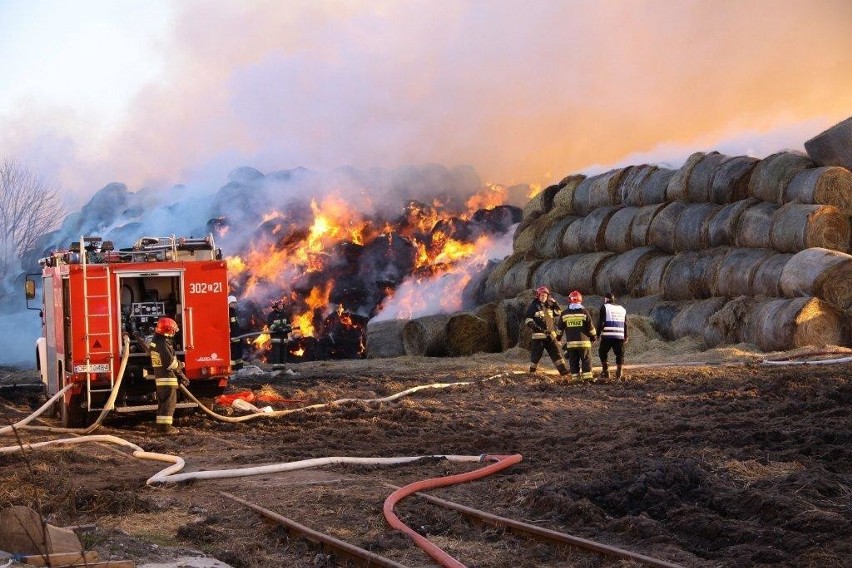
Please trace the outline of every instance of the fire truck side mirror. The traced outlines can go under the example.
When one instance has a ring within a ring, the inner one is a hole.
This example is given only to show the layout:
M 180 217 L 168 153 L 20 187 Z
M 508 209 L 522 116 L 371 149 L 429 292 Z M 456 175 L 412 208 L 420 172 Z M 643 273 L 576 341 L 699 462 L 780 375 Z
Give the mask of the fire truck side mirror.
M 36 284 L 34 280 L 26 279 L 25 282 L 25 295 L 27 300 L 35 299 L 36 295 Z

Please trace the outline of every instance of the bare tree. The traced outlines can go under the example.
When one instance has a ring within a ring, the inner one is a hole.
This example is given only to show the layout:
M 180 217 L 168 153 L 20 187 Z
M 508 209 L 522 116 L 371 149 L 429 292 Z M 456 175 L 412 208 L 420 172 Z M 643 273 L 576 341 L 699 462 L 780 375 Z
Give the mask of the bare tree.
M 64 211 L 57 188 L 14 161 L 4 160 L 0 166 L 0 274 L 8 275 L 19 270 L 18 263 L 22 255 L 32 249 L 40 237 L 58 225 L 64 215 Z

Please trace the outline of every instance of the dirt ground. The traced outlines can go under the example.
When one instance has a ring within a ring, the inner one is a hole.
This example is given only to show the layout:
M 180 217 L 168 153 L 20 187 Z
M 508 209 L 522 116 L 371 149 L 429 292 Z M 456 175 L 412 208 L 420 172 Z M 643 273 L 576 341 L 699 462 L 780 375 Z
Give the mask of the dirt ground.
M 354 402 L 240 424 L 227 424 L 194 414 L 179 419 L 180 435 L 155 436 L 150 416 L 111 420 L 100 432 L 120 436 L 150 451 L 178 454 L 186 460 L 186 471 L 233 468 L 332 456 L 384 457 L 447 454 L 522 454 L 523 462 L 483 479 L 429 492 L 433 495 L 488 512 L 627 549 L 684 566 L 851 566 L 852 560 L 852 369 L 851 364 L 760 366 L 763 355 L 744 345 L 702 352 L 686 340 L 668 344 L 636 341 L 628 353 L 632 367 L 625 382 L 566 384 L 547 360 L 536 375 L 526 374 L 525 350 L 455 359 L 410 358 L 295 364 L 296 375 L 268 372 L 234 380 L 233 387 L 270 391 L 300 402 L 277 404 L 280 409 L 341 399 L 383 397 L 421 384 L 466 382 L 470 384 L 425 390 L 385 403 Z M 425 460 L 404 465 L 332 466 L 233 479 L 201 480 L 150 488 L 144 481 L 166 465 L 134 459 L 126 450 L 100 443 L 0 457 L 0 506 L 20 504 L 41 508 L 50 523 L 62 526 L 92 523 L 97 528 L 82 535 L 86 545 L 107 557 L 178 566 L 177 557 L 204 554 L 240 568 L 333 566 L 320 550 L 219 494 L 226 491 L 313 528 L 413 567 L 438 565 L 383 520 L 382 503 L 394 486 L 475 469 L 478 464 Z M 568 547 L 556 547 L 470 523 L 459 515 L 412 495 L 396 506 L 401 519 L 470 567 L 639 566 Z M 4 422 L 20 420 L 39 399 L 29 390 L 1 389 L 0 413 Z M 25 382 L 32 373 L 3 368 L 3 382 Z M 58 437 L 24 434 L 27 443 Z

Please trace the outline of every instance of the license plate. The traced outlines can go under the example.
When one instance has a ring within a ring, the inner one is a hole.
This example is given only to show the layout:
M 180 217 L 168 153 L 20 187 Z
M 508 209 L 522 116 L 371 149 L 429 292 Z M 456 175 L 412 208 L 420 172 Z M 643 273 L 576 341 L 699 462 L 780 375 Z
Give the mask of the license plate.
M 92 364 L 88 365 L 76 365 L 73 370 L 77 373 L 100 373 L 109 372 L 109 364 Z

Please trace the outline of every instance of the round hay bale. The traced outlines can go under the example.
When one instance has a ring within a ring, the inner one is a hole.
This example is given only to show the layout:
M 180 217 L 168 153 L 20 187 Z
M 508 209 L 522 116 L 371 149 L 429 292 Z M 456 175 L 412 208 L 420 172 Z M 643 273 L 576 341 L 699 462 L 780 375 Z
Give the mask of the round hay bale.
M 815 296 L 839 307 L 844 310 L 852 307 L 852 256 L 841 252 L 818 248 L 810 248 L 795 254 L 788 261 L 781 274 L 781 289 L 785 297 L 808 296 Z
M 496 320 L 500 342 L 501 351 L 505 351 L 519 344 L 519 338 L 526 336 L 523 347 L 528 348 L 529 337 L 531 333 L 524 324 L 526 311 L 535 294 L 529 291 L 516 298 L 501 300 L 496 307 Z
M 783 297 L 783 292 L 781 288 L 781 275 L 786 264 L 793 255 L 791 254 L 775 254 L 764 259 L 758 266 L 753 275 L 750 291 L 750 295 L 754 296 Z
M 577 215 L 584 216 L 588 214 L 591 210 L 589 208 L 589 200 L 592 186 L 597 176 L 591 176 L 581 180 L 574 190 L 572 202 L 572 212 Z
M 686 300 L 707 298 L 712 296 L 715 289 L 719 266 L 731 249 L 723 247 L 701 251 L 687 251 L 676 254 L 666 268 L 661 280 L 662 294 L 667 300 Z
M 462 356 L 467 356 L 480 352 L 498 352 L 500 348 L 500 340 L 496 326 L 496 319 L 493 326 L 487 320 L 469 312 L 464 312 L 451 316 L 446 324 L 446 341 L 448 354 L 455 357 Z
M 650 174 L 640 186 L 639 195 L 639 206 L 645 206 L 655 204 L 661 204 L 666 202 L 666 195 L 669 183 L 677 170 L 666 168 L 658 168 Z
M 537 268 L 533 276 L 532 281 L 534 287 L 543 285 L 548 287 L 553 294 L 568 295 L 572 289 L 568 287 L 571 271 L 573 267 L 584 255 L 580 254 L 577 254 L 555 259 L 546 260 Z
M 752 296 L 740 296 L 727 302 L 708 319 L 704 335 L 704 340 L 708 347 L 715 347 L 721 344 L 734 344 L 742 342 L 741 337 L 744 322 L 757 302 Z
M 570 211 L 563 208 L 553 208 L 546 213 L 541 215 L 529 226 L 528 231 L 532 228 L 532 244 L 529 243 L 530 236 L 526 233 L 514 241 L 513 245 L 516 252 L 522 252 L 526 253 L 528 257 L 541 257 L 540 249 L 547 237 L 550 230 L 563 219 L 567 217 L 571 217 Z
M 615 254 L 607 252 L 592 253 L 582 254 L 572 265 L 565 286 L 569 293 L 573 290 L 579 290 L 584 296 L 593 294 L 595 290 L 595 284 L 598 272 L 606 260 Z
M 537 220 L 542 214 L 540 212 L 523 219 L 519 223 L 513 235 L 513 248 L 515 253 L 527 253 L 533 248 L 536 231 L 534 225 Z
M 584 252 L 596 252 L 606 250 L 605 239 L 606 227 L 610 218 L 622 207 L 621 206 L 605 206 L 599 207 L 582 219 L 579 235 L 580 248 Z
M 777 255 L 774 251 L 763 249 L 736 248 L 730 251 L 719 265 L 715 289 L 715 295 L 729 297 L 736 297 L 744 294 L 752 290 L 754 276 L 758 267 L 768 258 Z
M 843 345 L 845 341 L 845 330 L 841 312 L 837 307 L 815 298 L 796 298 L 792 299 L 769 299 L 756 304 L 744 322 L 743 338 L 746 342 L 754 344 L 765 352 L 788 350 L 810 345 Z
M 633 248 L 631 226 L 635 215 L 639 209 L 638 207 L 628 206 L 617 210 L 610 218 L 606 225 L 604 237 L 604 248 L 609 251 L 618 253 L 627 251 Z
M 705 152 L 696 152 L 689 156 L 685 162 L 674 174 L 671 178 L 667 187 L 666 194 L 666 201 L 671 202 L 680 200 L 685 202 L 688 198 L 688 179 L 696 165 L 705 156 Z
M 662 209 L 666 207 L 667 203 L 654 204 L 642 206 L 635 214 L 631 226 L 631 239 L 633 247 L 643 247 L 649 245 L 649 232 L 651 224 L 654 218 Z
M 623 304 L 628 313 L 628 318 L 632 315 L 644 317 L 650 317 L 651 312 L 656 305 L 666 301 L 659 295 L 650 295 L 626 299 Z
M 482 296 L 484 301 L 489 302 L 497 300 L 499 295 L 502 282 L 507 272 L 516 264 L 524 259 L 524 254 L 515 253 L 507 257 L 494 268 L 487 277 L 483 287 Z
M 735 245 L 739 247 L 760 248 L 771 248 L 771 228 L 774 215 L 780 206 L 776 203 L 762 202 L 753 205 L 744 210 L 740 216 L 734 239 Z
M 818 167 L 804 170 L 796 174 L 787 186 L 784 195 L 784 202 L 799 202 L 809 204 L 833 205 L 846 215 L 852 214 L 852 172 L 842 167 Z
M 710 219 L 708 226 L 708 245 L 712 247 L 733 245 L 735 241 L 737 230 L 742 213 L 750 207 L 759 203 L 756 199 L 751 198 L 743 200 L 737 201 L 724 206 Z
M 727 299 L 723 298 L 715 297 L 702 300 L 688 302 L 677 314 L 671 322 L 671 332 L 674 339 L 691 336 L 694 337 L 704 338 L 705 332 L 708 326 L 709 319 L 727 303 Z
M 554 197 L 553 202 L 554 209 L 558 207 L 573 212 L 574 193 L 577 187 L 586 176 L 581 174 L 576 174 L 565 177 L 559 184 L 560 188 Z
M 709 240 L 708 233 L 709 224 L 713 216 L 721 209 L 721 205 L 710 203 L 690 203 L 679 216 L 675 225 L 673 245 L 677 251 L 694 250 L 700 250 L 708 247 Z
M 674 242 L 674 230 L 680 215 L 687 207 L 686 203 L 679 201 L 665 205 L 652 219 L 648 232 L 648 245 L 657 247 L 659 249 L 666 252 L 675 252 L 677 249 Z
M 652 247 L 641 247 L 608 258 L 601 264 L 595 277 L 595 289 L 597 294 L 602 295 L 612 293 L 618 296 L 628 294 L 636 287 L 636 283 L 644 272 L 645 266 L 651 260 L 662 255 Z
M 631 167 L 615 169 L 595 177 L 590 188 L 587 214 L 599 208 L 621 204 L 620 182 L 626 172 L 633 168 Z
M 543 234 L 538 237 L 533 251 L 536 256 L 544 258 L 556 258 L 563 255 L 562 244 L 563 237 L 566 230 L 571 224 L 578 221 L 581 218 L 571 215 L 561 219 L 555 223 Z
M 620 194 L 622 204 L 629 206 L 638 206 L 642 205 L 641 198 L 641 187 L 647 180 L 659 167 L 651 165 L 638 165 L 628 169 L 621 178 L 618 190 Z
M 578 218 L 579 220 L 569 225 L 564 232 L 561 243 L 561 250 L 562 254 L 570 255 L 571 254 L 578 254 L 582 252 L 580 236 L 583 226 L 582 218 Z
M 756 164 L 751 176 L 749 186 L 749 195 L 763 201 L 781 204 L 783 200 L 788 185 L 797 174 L 815 165 L 809 157 L 798 153 L 790 152 L 779 152 L 768 157 Z
M 674 257 L 670 255 L 664 255 L 651 258 L 643 265 L 642 271 L 635 274 L 635 283 L 631 293 L 640 296 L 658 296 L 662 294 L 663 290 L 663 277 L 669 264 Z
M 514 297 L 531 287 L 532 277 L 538 267 L 543 261 L 537 260 L 523 260 L 513 265 L 506 273 L 501 283 L 498 288 L 498 298 L 507 298 Z
M 849 253 L 850 235 L 849 217 L 834 206 L 789 203 L 776 210 L 772 223 L 770 243 L 778 251 L 795 253 L 807 248 L 818 247 Z
M 402 338 L 403 329 L 409 320 L 392 320 L 376 321 L 372 320 L 368 322 L 366 332 L 366 353 L 368 358 L 384 358 L 397 357 L 405 355 L 405 351 Z
M 747 198 L 749 182 L 753 171 L 759 160 L 748 156 L 736 156 L 722 162 L 716 169 L 713 175 L 709 197 L 710 201 L 721 204 L 727 204 Z
M 682 302 L 668 301 L 664 301 L 657 304 L 653 307 L 649 316 L 653 322 L 654 327 L 657 332 L 666 339 L 670 340 L 677 339 L 674 335 L 672 324 L 673 321 L 686 304 Z
M 686 196 L 687 200 L 696 203 L 706 203 L 711 201 L 713 178 L 716 171 L 729 157 L 716 151 L 713 151 L 704 155 L 695 165 L 687 180 L 687 187 Z
M 426 316 L 410 320 L 403 326 L 402 338 L 405 354 L 415 356 L 447 356 L 447 343 L 446 326 L 451 314 L 439 314 Z
M 696 298 L 708 298 L 717 295 L 719 267 L 733 249 L 730 247 L 716 247 L 699 251 L 699 260 L 694 272 L 698 279 L 695 283 Z
M 561 188 L 557 185 L 551 185 L 532 197 L 525 207 L 523 208 L 522 219 L 526 219 L 527 217 L 540 215 L 546 213 L 552 209 L 554 196 Z

